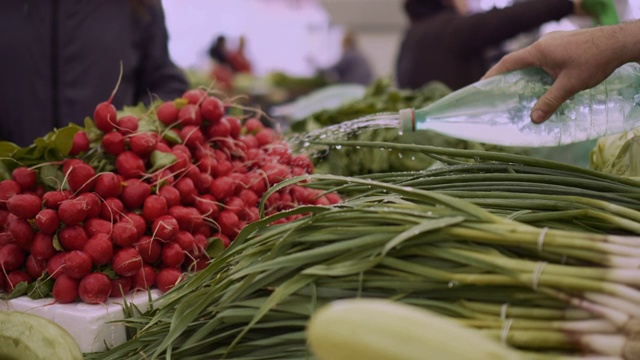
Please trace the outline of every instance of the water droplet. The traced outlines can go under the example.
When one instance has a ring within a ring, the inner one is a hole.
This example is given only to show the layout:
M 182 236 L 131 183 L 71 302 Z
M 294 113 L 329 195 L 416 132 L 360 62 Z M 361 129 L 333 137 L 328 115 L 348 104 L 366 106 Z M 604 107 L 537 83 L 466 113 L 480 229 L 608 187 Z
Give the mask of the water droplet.
M 451 288 L 452 288 L 459 285 L 460 284 L 456 281 L 451 281 L 448 283 L 448 287 Z

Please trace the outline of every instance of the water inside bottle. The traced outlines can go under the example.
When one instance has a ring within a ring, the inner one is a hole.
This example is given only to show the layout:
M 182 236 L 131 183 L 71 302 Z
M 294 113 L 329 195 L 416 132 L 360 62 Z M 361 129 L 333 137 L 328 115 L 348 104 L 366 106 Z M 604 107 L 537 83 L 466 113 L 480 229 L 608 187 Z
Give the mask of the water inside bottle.
M 632 129 L 640 123 L 639 92 L 637 67 L 619 69 L 599 86 L 580 92 L 565 102 L 551 118 L 542 124 L 532 123 L 530 119 L 531 109 L 540 97 L 553 84 L 553 79 L 541 69 L 531 68 L 484 80 L 457 91 L 416 112 L 416 129 L 431 130 L 463 139 L 496 145 L 533 147 L 563 145 L 591 139 Z

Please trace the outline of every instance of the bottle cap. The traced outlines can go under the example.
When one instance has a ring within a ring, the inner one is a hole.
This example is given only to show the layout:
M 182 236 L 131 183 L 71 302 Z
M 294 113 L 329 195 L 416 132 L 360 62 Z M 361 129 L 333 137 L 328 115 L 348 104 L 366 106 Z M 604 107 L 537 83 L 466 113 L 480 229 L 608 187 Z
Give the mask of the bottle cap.
M 399 111 L 400 122 L 400 126 L 402 131 L 412 132 L 415 131 L 415 114 L 413 109 L 411 108 L 407 108 L 409 109 L 403 109 Z

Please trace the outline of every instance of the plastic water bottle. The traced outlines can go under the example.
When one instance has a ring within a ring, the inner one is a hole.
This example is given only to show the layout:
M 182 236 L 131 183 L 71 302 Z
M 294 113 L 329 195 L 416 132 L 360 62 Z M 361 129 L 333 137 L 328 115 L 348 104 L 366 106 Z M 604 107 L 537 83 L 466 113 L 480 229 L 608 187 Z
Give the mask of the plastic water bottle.
M 533 106 L 554 81 L 552 77 L 540 68 L 530 68 L 504 74 L 477 82 L 448 95 L 422 109 L 404 109 L 400 113 L 402 131 L 431 130 L 462 139 L 496 145 L 534 147 L 563 145 L 597 138 L 630 130 L 640 125 L 640 65 L 636 63 L 629 63 L 617 69 L 609 78 L 596 87 L 579 92 L 567 101 L 545 123 L 537 124 L 530 121 L 530 113 Z

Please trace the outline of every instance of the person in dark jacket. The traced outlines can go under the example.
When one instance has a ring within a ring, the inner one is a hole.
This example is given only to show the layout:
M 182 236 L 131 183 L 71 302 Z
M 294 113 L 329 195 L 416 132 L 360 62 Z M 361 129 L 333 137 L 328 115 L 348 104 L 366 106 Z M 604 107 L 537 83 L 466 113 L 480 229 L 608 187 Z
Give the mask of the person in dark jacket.
M 101 102 L 108 100 L 118 81 L 121 64 L 123 68 L 122 80 L 112 102 L 119 109 L 126 105 L 134 105 L 141 101 L 148 104 L 155 98 L 166 100 L 178 97 L 189 88 L 183 72 L 169 59 L 168 40 L 163 9 L 160 0 L 54 0 L 50 1 L 10 0 L 0 3 L 0 64 L 0 141 L 10 141 L 25 147 L 55 128 L 60 128 L 72 123 L 82 124 L 86 116 L 92 117 L 95 107 Z
M 531 30 L 547 22 L 557 20 L 572 14 L 587 15 L 582 9 L 580 0 L 533 0 L 516 3 L 510 7 L 469 14 L 466 0 L 405 0 L 404 8 L 410 20 L 410 25 L 402 42 L 396 64 L 397 83 L 400 88 L 416 89 L 431 81 L 441 81 L 454 91 L 480 79 L 488 69 L 490 64 L 486 61 L 485 52 L 488 47 L 495 46 L 517 34 Z
M 369 85 L 373 79 L 373 72 L 369 62 L 366 57 L 362 54 L 357 45 L 356 36 L 352 31 L 346 31 L 342 40 L 342 55 L 336 63 L 325 69 L 321 70 L 321 72 L 329 82 L 358 84 L 365 85 Z

